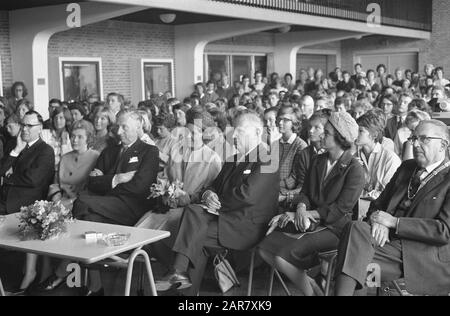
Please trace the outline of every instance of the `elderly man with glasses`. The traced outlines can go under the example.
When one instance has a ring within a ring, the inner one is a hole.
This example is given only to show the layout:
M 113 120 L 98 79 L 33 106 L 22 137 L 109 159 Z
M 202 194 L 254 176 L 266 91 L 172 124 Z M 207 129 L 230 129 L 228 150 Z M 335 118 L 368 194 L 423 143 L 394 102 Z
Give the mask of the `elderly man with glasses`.
M 355 290 L 365 287 L 368 266 L 371 262 L 379 267 L 381 282 L 387 282 L 405 278 L 407 292 L 420 295 L 433 295 L 448 294 L 450 289 L 450 162 L 447 154 L 450 141 L 449 128 L 441 122 L 434 120 L 420 122 L 410 140 L 414 148 L 414 159 L 403 163 L 379 198 L 372 203 L 366 222 L 353 222 L 347 226 L 340 244 L 337 271 L 336 295 L 341 296 L 353 295 Z
M 43 118 L 36 112 L 30 110 L 25 116 L 21 124 L 21 131 L 17 138 L 17 144 L 15 148 L 9 155 L 4 157 L 0 163 L 0 176 L 3 177 L 3 184 L 0 191 L 0 215 L 11 214 L 19 212 L 21 207 L 31 205 L 37 200 L 41 200 L 46 199 L 49 186 L 53 182 L 54 172 L 55 156 L 51 147 L 41 140 L 40 136 L 43 126 Z

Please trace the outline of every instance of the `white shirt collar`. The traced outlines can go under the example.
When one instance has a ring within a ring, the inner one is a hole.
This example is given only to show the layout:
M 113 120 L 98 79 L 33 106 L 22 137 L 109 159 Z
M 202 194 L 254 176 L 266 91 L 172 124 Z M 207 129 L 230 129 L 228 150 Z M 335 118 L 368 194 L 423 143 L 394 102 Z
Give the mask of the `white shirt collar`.
M 439 167 L 444 161 L 446 159 L 442 159 L 442 160 L 425 168 L 427 174 L 429 174 Z
M 27 147 L 31 147 L 41 139 L 39 138 L 34 141 L 26 144 L 29 146 Z
M 137 141 L 136 139 L 136 141 L 128 145 L 124 145 L 122 142 L 122 147 L 126 149 L 124 150 L 126 150 L 132 147 Z
M 251 153 L 262 144 L 260 142 L 259 144 L 252 148 L 248 150 L 245 154 L 245 155 L 240 156 L 242 155 L 239 152 L 237 153 L 238 157 L 238 161 L 236 162 L 244 162 L 247 156 Z M 250 157 L 253 158 L 255 157 Z
M 295 133 L 293 133 L 290 138 L 286 141 L 283 140 L 283 138 L 280 138 L 280 142 L 286 144 L 292 145 L 296 139 L 297 138 L 297 134 Z

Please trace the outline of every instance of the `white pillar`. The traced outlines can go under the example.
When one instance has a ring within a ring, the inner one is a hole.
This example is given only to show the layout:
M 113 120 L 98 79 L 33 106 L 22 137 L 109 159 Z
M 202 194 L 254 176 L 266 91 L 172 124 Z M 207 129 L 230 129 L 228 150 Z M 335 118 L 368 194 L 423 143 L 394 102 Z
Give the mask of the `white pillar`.
M 195 83 L 204 81 L 204 52 L 206 45 L 210 42 L 237 36 L 255 33 L 273 29 L 285 26 L 284 24 L 278 24 L 267 22 L 245 21 L 228 21 L 224 22 L 220 22 L 184 25 L 175 27 L 175 49 L 176 69 L 175 73 L 176 83 L 176 93 L 178 98 L 183 98 L 189 95 L 192 91 Z
M 58 5 L 10 11 L 10 26 L 11 48 L 13 77 L 14 81 L 24 81 L 28 89 L 29 93 L 28 99 L 34 104 L 36 110 L 42 114 L 44 118 L 48 117 L 47 109 L 49 100 L 48 77 L 48 42 L 52 35 L 58 32 L 64 31 L 70 29 L 67 25 L 67 18 L 70 13 L 66 11 L 67 5 Z M 98 22 L 145 9 L 144 7 L 87 2 L 79 4 L 81 8 L 81 26 Z

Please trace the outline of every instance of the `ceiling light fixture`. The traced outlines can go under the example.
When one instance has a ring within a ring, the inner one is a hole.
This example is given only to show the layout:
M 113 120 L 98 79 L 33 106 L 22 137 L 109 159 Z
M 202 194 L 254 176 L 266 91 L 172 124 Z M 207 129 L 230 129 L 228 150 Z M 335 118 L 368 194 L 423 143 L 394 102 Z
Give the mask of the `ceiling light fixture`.
M 282 27 L 278 29 L 279 32 L 283 34 L 288 33 L 292 30 L 292 26 L 288 25 L 283 27 Z
M 172 13 L 168 13 L 166 14 L 160 14 L 160 16 L 159 16 L 161 21 L 166 24 L 170 24 L 174 22 L 176 19 L 176 14 Z

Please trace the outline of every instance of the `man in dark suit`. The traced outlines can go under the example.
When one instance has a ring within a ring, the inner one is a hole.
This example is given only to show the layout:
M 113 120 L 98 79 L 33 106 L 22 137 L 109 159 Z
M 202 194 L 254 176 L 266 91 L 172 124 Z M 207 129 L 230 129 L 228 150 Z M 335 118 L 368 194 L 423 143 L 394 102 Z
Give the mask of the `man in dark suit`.
M 191 287 L 189 294 L 197 295 L 210 250 L 248 250 L 255 246 L 261 241 L 268 229 L 267 224 L 277 212 L 279 185 L 278 158 L 279 152 L 267 156 L 262 143 L 263 124 L 260 118 L 254 114 L 243 114 L 236 119 L 234 136 L 237 142 L 237 148 L 241 156 L 235 156 L 235 162 L 226 162 L 222 170 L 210 189 L 205 191 L 202 195 L 204 206 L 192 205 L 185 208 L 178 235 L 173 249 L 176 253 L 173 273 L 169 274 L 163 281 L 158 283 L 158 290 L 164 290 L 177 285 L 179 289 Z M 275 165 L 271 159 L 277 160 Z
M 151 207 L 151 203 L 147 198 L 150 193 L 150 187 L 157 179 L 159 155 L 157 148 L 143 143 L 138 137 L 142 122 L 141 116 L 134 112 L 122 112 L 118 118 L 118 134 L 122 144 L 110 146 L 103 151 L 97 162 L 96 169 L 91 173 L 88 184 L 88 194 L 82 194 L 74 204 L 73 214 L 77 218 L 83 220 L 133 226 Z
M 450 290 L 450 164 L 447 154 L 450 138 L 447 126 L 438 120 L 422 121 L 411 138 L 414 148 L 414 160 L 406 161 L 399 169 L 378 200 L 372 203 L 368 216 L 368 222 L 352 222 L 346 227 L 340 246 L 337 267 L 337 277 L 336 294 L 342 296 L 353 295 L 354 291 L 364 287 L 369 263 L 379 264 L 382 282 L 405 278 L 407 291 L 413 294 L 426 295 L 448 294 Z
M 356 82 L 352 80 L 350 74 L 346 71 L 344 71 L 343 74 L 343 81 L 340 81 L 337 85 L 337 90 L 340 91 L 344 91 L 348 93 L 349 93 L 354 89 L 356 88 Z
M 14 150 L 7 156 L 2 159 L 0 167 L 0 174 L 3 178 L 3 183 L 0 195 L 0 215 L 10 214 L 19 212 L 21 207 L 31 205 L 36 201 L 46 199 L 49 186 L 53 181 L 55 166 L 55 158 L 53 149 L 43 141 L 41 140 L 40 135 L 43 125 L 43 118 L 36 112 L 30 110 L 25 116 L 21 124 L 22 129 L 17 138 L 17 144 Z
M 396 110 L 397 115 L 396 115 L 388 120 L 386 125 L 385 132 L 385 137 L 395 140 L 399 129 L 406 126 L 406 119 L 408 112 L 408 105 L 412 102 L 412 98 L 408 93 L 404 93 L 400 96 Z

